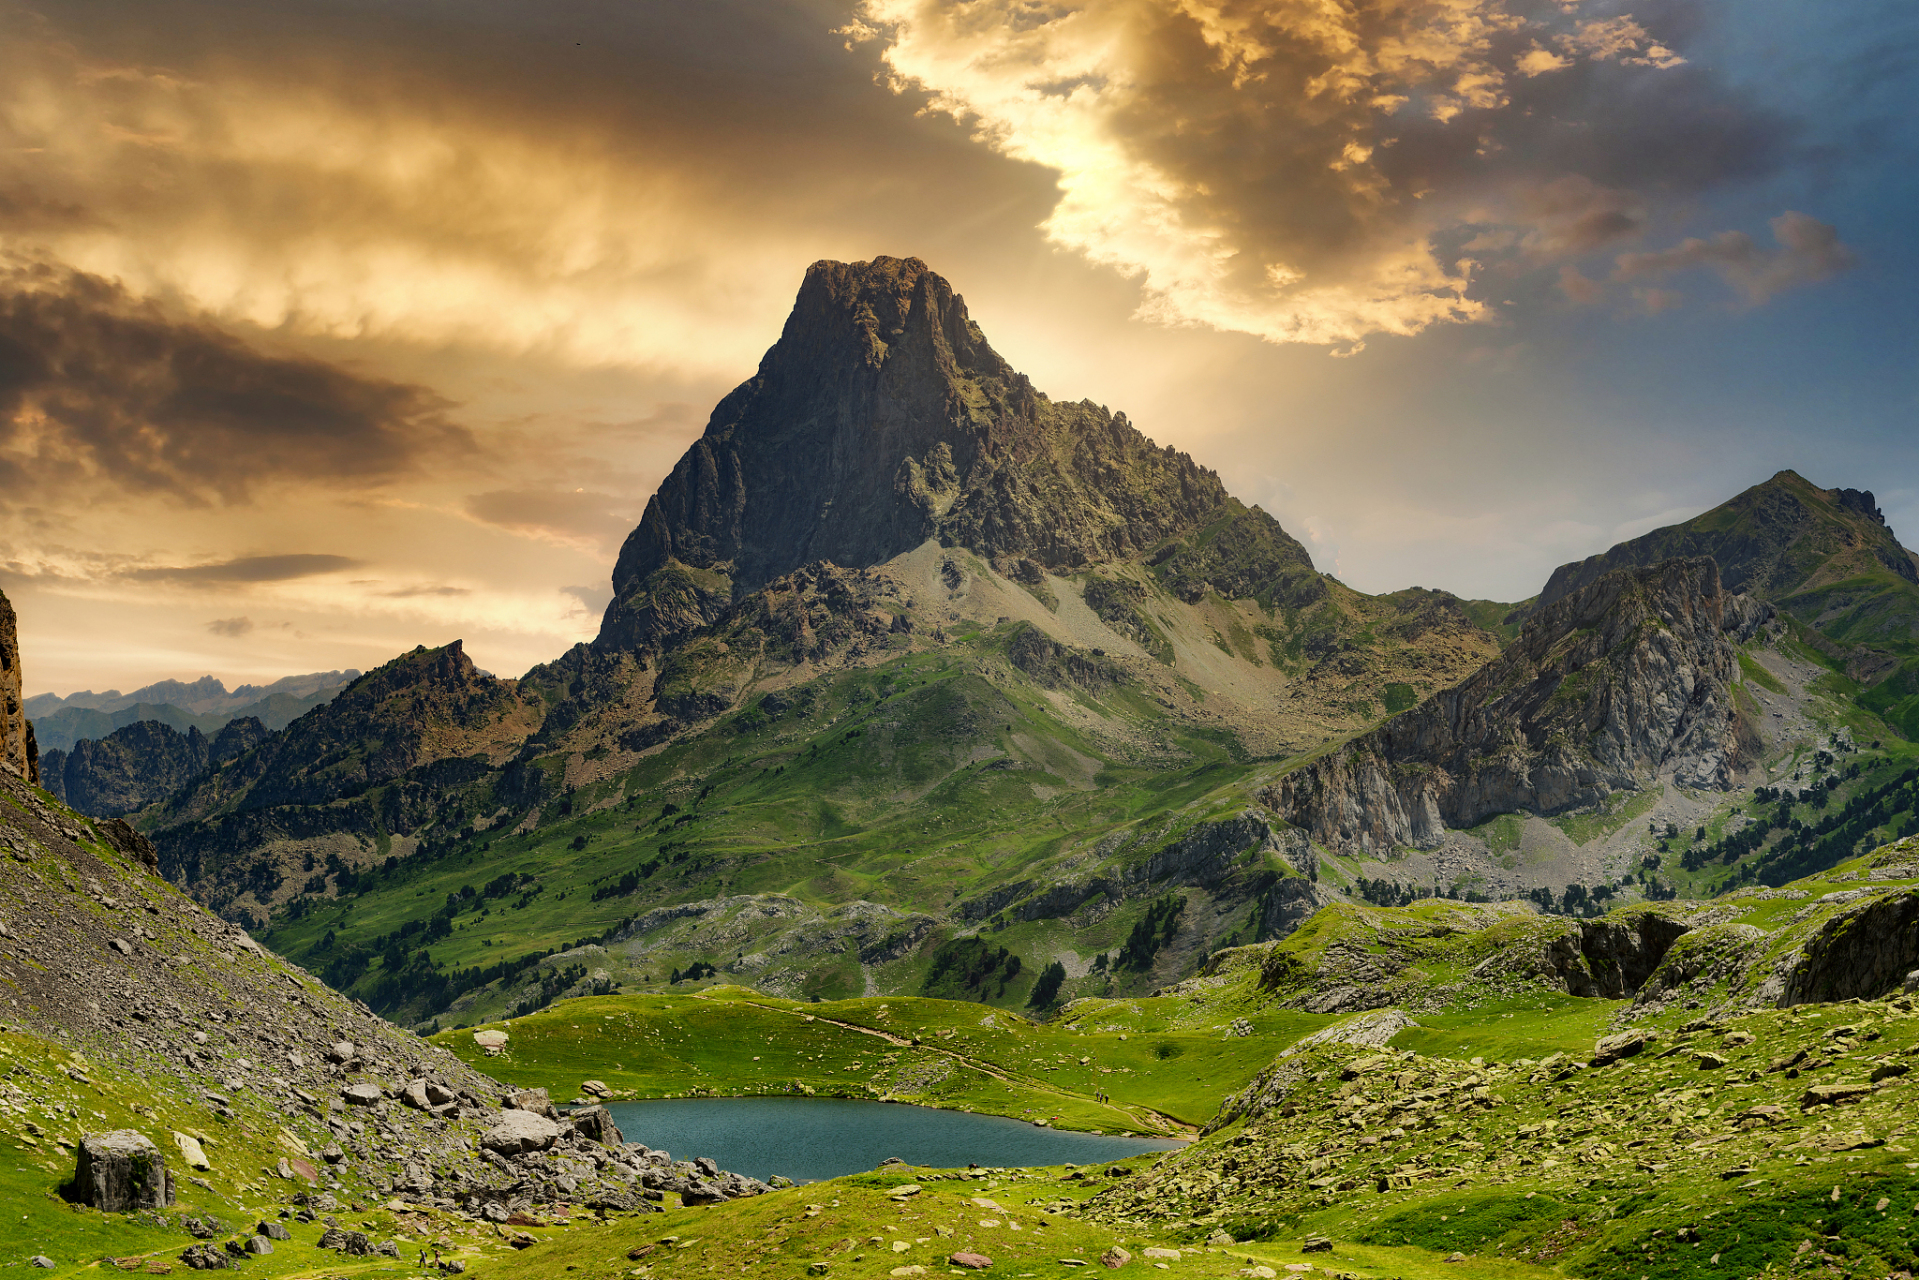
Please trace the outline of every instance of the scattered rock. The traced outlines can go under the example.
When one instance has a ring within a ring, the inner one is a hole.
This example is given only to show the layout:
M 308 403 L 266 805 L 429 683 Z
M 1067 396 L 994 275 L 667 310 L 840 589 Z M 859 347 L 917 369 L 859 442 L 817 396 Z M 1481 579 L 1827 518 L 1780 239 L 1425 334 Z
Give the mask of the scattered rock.
M 237 1265 L 224 1251 L 205 1243 L 189 1246 L 180 1256 L 178 1260 L 191 1270 L 221 1270 L 233 1268 Z
M 1110 1269 L 1117 1269 L 1122 1267 L 1132 1260 L 1132 1255 L 1124 1248 L 1114 1244 L 1099 1257 L 1101 1264 Z
M 1628 1057 L 1636 1056 L 1657 1039 L 1657 1031 L 1641 1029 L 1632 1029 L 1599 1039 L 1591 1061 L 1593 1066 L 1604 1066 Z
M 1841 1105 L 1858 1102 L 1871 1095 L 1871 1086 L 1861 1083 L 1845 1083 L 1841 1084 L 1817 1085 L 1808 1088 L 1802 1096 L 1800 1104 L 1803 1110 L 1818 1105 Z
M 584 1081 L 581 1086 L 581 1092 L 596 1097 L 604 1097 L 612 1091 L 604 1081 L 595 1080 Z
M 950 1255 L 948 1259 L 949 1264 L 955 1267 L 974 1270 L 983 1270 L 992 1267 L 992 1260 L 985 1256 L 974 1252 L 961 1251 Z
M 319 1238 L 319 1247 L 354 1256 L 372 1256 L 374 1251 L 368 1237 L 363 1232 L 351 1231 L 336 1227 L 331 1227 Z
M 1333 1249 L 1333 1241 L 1326 1237 L 1318 1235 L 1308 1235 L 1302 1242 L 1301 1253 L 1329 1252 Z
M 202 1171 L 210 1170 L 211 1165 L 199 1141 L 192 1136 L 176 1132 L 173 1136 L 173 1140 L 180 1151 L 183 1160 L 188 1167 Z
M 42 1269 L 53 1269 L 56 1265 L 52 1259 L 44 1255 L 35 1255 L 27 1261 L 30 1267 Z
M 369 1082 L 362 1082 L 344 1087 L 340 1093 L 344 1101 L 351 1106 L 372 1107 L 377 1105 L 384 1099 L 384 1093 L 379 1085 Z

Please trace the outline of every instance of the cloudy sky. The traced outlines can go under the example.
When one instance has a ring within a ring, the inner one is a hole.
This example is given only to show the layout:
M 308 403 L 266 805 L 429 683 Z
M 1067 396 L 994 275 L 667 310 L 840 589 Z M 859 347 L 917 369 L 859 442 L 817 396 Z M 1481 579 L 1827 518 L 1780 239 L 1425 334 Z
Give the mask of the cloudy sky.
M 19 610 L 30 694 L 216 674 L 231 682 L 380 662 L 402 649 L 461 637 L 486 668 L 513 675 L 594 633 L 617 545 L 717 398 L 753 370 L 812 260 L 918 255 L 953 281 L 999 351 L 1054 397 L 1098 400 L 1219 471 L 1233 492 L 1274 512 L 1325 568 L 1365 591 L 1419 584 L 1510 601 L 1533 593 L 1554 564 L 1711 505 L 1787 466 L 1824 485 L 1873 488 L 1894 527 L 1919 544 L 1919 125 L 1919 10 L 1907 1 L 1651 0 L 335 0 L 0 0 L 0 582 Z

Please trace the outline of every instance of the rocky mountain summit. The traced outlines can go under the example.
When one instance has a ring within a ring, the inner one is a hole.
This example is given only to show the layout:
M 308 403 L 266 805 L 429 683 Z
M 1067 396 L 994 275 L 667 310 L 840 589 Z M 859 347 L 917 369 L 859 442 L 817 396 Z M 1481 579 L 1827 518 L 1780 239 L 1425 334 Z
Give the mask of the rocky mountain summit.
M 1004 571 L 1027 576 L 1142 556 L 1170 536 L 1198 528 L 1230 502 L 1216 475 L 1174 450 L 1157 448 L 1124 419 L 1090 402 L 1053 403 L 995 352 L 950 285 L 919 260 L 879 257 L 868 263 L 819 262 L 810 267 L 784 330 L 755 375 L 719 402 L 704 433 L 664 481 L 619 555 L 599 648 L 656 648 L 675 634 L 712 622 L 725 605 L 814 560 L 856 569 L 883 563 L 930 540 L 979 551 Z M 1277 575 L 1311 572 L 1310 556 L 1268 518 L 1255 535 Z
M 1767 605 L 1723 590 L 1715 561 L 1699 558 L 1666 561 L 1648 569 L 1617 569 L 1534 613 L 1516 643 L 1469 679 L 1281 779 L 1263 795 L 1275 811 L 1330 847 L 1374 852 L 1436 845 L 1447 827 L 1470 827 L 1495 814 L 1519 811 L 1548 815 L 1596 803 L 1615 791 L 1637 789 L 1662 772 L 1689 787 L 1726 789 L 1757 749 L 1756 728 L 1743 721 L 1731 690 L 1737 673 L 1736 644 L 1751 637 L 1773 612 Z
M 192 726 L 183 734 L 159 721 L 139 721 L 116 730 L 101 740 L 81 739 L 70 752 L 51 748 L 42 757 L 42 783 L 51 795 L 91 816 L 116 817 L 134 813 L 172 794 L 209 768 L 226 761 L 263 742 L 270 732 L 257 718 L 234 719 L 210 737 Z
M 249 869 L 219 858 L 221 853 L 338 834 L 372 837 L 391 830 L 411 831 L 438 804 L 437 788 L 484 775 L 509 761 L 540 718 L 540 704 L 512 683 L 481 673 L 456 642 L 436 650 L 416 649 L 359 678 L 325 704 L 231 759 L 216 763 L 149 818 L 169 831 L 160 841 L 168 876 L 192 885 L 210 873 L 209 891 L 246 874 Z

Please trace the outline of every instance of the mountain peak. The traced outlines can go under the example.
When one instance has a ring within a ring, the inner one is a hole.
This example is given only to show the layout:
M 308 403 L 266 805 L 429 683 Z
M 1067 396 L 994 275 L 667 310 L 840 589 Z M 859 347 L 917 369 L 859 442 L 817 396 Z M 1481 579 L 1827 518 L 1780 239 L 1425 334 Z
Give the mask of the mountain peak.
M 778 342 L 766 353 L 755 375 L 719 402 L 704 432 L 664 480 L 619 556 L 598 649 L 649 650 L 710 621 L 740 597 L 814 560 L 859 569 L 884 562 L 931 539 L 975 550 L 998 563 L 1064 571 L 1142 554 L 1173 534 L 1192 529 L 1229 499 L 1217 476 L 1180 452 L 1159 447 L 1102 405 L 1050 401 L 996 353 L 952 286 L 918 259 L 882 257 L 863 263 L 818 262 L 808 269 Z M 1305 551 L 1287 538 L 1289 557 L 1309 566 Z
M 1615 568 L 1651 565 L 1671 557 L 1707 555 L 1715 559 L 1728 589 L 1777 600 L 1863 575 L 1901 578 L 1908 586 L 1919 585 L 1919 564 L 1894 536 L 1870 491 L 1819 487 L 1793 470 L 1782 470 L 1717 507 L 1683 523 L 1662 528 L 1618 544 L 1603 553 L 1556 568 L 1538 599 L 1537 609 L 1580 589 Z

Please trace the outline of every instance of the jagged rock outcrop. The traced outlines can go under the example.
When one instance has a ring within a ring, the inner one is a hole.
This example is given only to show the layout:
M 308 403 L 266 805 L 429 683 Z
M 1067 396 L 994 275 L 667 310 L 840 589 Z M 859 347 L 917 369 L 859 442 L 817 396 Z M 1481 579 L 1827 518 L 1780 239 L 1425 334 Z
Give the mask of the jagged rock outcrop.
M 39 759 L 32 726 L 25 712 L 16 616 L 10 601 L 0 592 L 0 765 L 33 783 L 39 783 Z
M 1663 773 L 1692 788 L 1726 788 L 1754 744 L 1753 729 L 1743 722 L 1732 695 L 1738 644 L 1772 616 L 1770 606 L 1724 591 L 1713 560 L 1698 558 L 1614 571 L 1536 613 L 1512 646 L 1470 678 L 1282 778 L 1261 796 L 1272 809 L 1328 846 L 1369 852 L 1438 845 L 1447 827 L 1468 827 L 1501 812 L 1557 813 L 1592 805 L 1616 790 L 1633 789 Z
M 1806 940 L 1797 959 L 1785 973 L 1777 1003 L 1781 1006 L 1855 999 L 1878 1000 L 1903 989 L 1911 973 L 1919 970 L 1919 890 L 1907 888 L 1873 894 L 1834 916 Z
M 1552 918 L 1539 921 L 1538 927 L 1504 945 L 1470 971 L 1473 979 L 1518 978 L 1550 984 L 1576 997 L 1619 999 L 1637 994 L 1660 967 L 1676 943 L 1693 931 L 1695 925 L 1678 909 L 1649 905 L 1593 919 Z
M 213 766 L 145 819 L 168 877 L 216 904 L 239 884 L 241 858 L 271 841 L 341 833 L 374 839 L 384 832 L 411 831 L 431 813 L 445 788 L 472 781 L 509 762 L 541 720 L 541 703 L 514 684 L 477 670 L 458 641 L 434 650 L 420 647 L 361 677 L 330 700 L 226 763 Z
M 752 377 L 720 402 L 705 431 L 662 484 L 620 553 L 597 648 L 654 650 L 675 636 L 713 622 L 734 600 L 815 559 L 854 568 L 881 563 L 932 538 L 977 550 L 1021 575 L 1143 555 L 1172 535 L 1193 529 L 1230 502 L 1217 476 L 1181 453 L 1156 447 L 1124 419 L 1095 404 L 1051 402 L 995 353 L 951 286 L 918 260 L 881 257 L 867 263 L 818 262 L 809 269 L 780 338 Z M 1231 504 L 1237 515 L 1227 545 L 1186 552 L 1177 576 L 1194 591 L 1223 574 L 1249 595 L 1295 577 L 1308 593 L 1317 579 L 1305 550 L 1262 513 Z
M 177 791 L 210 766 L 230 760 L 266 740 L 270 731 L 257 719 L 249 717 L 232 721 L 211 738 L 192 726 L 184 734 L 159 721 L 142 721 L 122 727 L 101 740 L 81 739 L 70 752 L 48 751 L 42 761 L 43 784 L 47 790 L 81 812 L 96 816 L 129 815 Z

